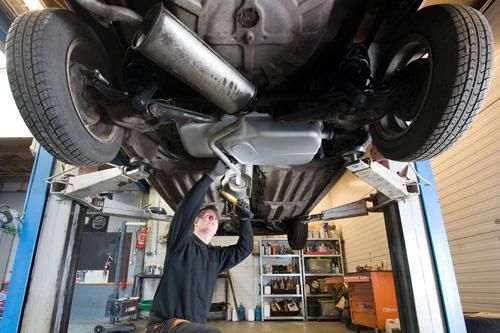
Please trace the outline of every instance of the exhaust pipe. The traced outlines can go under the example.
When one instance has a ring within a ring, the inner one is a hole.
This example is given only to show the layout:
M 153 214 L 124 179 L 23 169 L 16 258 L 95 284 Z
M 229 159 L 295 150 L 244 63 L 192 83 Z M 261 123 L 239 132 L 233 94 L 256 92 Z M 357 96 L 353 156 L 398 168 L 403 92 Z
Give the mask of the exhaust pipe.
M 224 60 L 202 40 L 159 3 L 152 8 L 146 15 L 142 26 L 133 38 L 132 48 L 151 60 L 178 79 L 184 82 L 225 112 L 232 114 L 243 110 L 249 106 L 255 97 L 256 93 L 256 88 L 234 68 Z

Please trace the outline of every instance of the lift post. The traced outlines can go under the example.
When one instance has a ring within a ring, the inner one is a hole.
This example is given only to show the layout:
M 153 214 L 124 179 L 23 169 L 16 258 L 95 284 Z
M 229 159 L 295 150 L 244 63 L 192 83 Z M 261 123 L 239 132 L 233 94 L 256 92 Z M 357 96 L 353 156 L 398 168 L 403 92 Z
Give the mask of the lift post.
M 393 267 L 402 331 L 410 333 L 427 332 L 442 332 L 465 333 L 466 329 L 448 242 L 443 219 L 439 208 L 430 210 L 431 203 L 438 206 L 437 192 L 433 181 L 430 162 L 418 162 L 415 172 L 411 176 L 416 180 L 418 170 L 425 166 L 426 171 L 423 177 L 427 183 L 420 186 L 422 194 L 418 196 L 396 201 L 384 207 L 384 215 L 391 259 Z M 398 172 L 404 167 L 405 163 L 389 161 L 389 169 Z
M 46 203 L 47 193 L 47 185 L 44 179 L 51 175 L 54 162 L 54 158 L 46 151 L 40 147 L 36 153 L 32 174 L 29 183 L 25 203 L 23 232 L 21 233 L 14 263 L 8 295 L 6 300 L 3 318 L 0 322 L 0 332 L 15 332 L 19 331 L 22 318 L 22 313 L 29 287 L 31 267 L 34 260 L 37 246 L 37 241 L 41 226 Z

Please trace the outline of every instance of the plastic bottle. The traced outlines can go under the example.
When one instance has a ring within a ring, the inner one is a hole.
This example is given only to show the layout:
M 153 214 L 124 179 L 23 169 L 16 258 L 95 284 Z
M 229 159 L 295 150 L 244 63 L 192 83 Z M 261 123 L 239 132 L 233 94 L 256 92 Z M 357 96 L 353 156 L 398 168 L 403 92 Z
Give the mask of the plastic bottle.
M 247 311 L 247 320 L 251 322 L 255 321 L 255 319 L 254 310 L 251 308 L 250 307 Z
M 255 321 L 261 321 L 262 319 L 262 314 L 260 304 L 257 304 L 255 308 Z
M 284 279 L 281 279 L 279 284 L 279 288 L 280 290 L 284 290 L 286 289 L 286 285 L 285 284 Z
M 245 309 L 242 303 L 240 303 L 238 313 L 238 318 L 240 321 L 245 320 Z
M 263 314 L 264 312 L 264 318 L 267 318 L 271 316 L 271 309 L 270 304 L 264 304 L 264 309 Z
M 227 321 L 231 321 L 232 319 L 233 308 L 232 305 L 229 304 L 227 308 L 226 319 Z
M 238 314 L 236 308 L 233 308 L 232 313 L 232 320 L 233 322 L 237 322 L 238 320 Z
M 338 234 L 335 227 L 334 226 L 333 233 L 333 237 L 331 237 L 335 240 L 339 239 L 338 238 Z

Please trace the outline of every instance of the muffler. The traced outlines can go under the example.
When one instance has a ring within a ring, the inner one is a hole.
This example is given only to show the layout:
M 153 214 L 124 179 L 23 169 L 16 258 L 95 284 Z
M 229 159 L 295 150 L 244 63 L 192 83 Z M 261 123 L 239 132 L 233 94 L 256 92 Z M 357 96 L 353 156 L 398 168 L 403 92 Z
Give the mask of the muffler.
M 256 96 L 256 88 L 234 68 L 223 59 L 208 45 L 159 3 L 152 8 L 144 18 L 143 24 L 134 37 L 132 43 L 132 48 L 151 60 L 178 79 L 182 81 L 224 111 L 231 114 L 241 111 L 248 107 Z

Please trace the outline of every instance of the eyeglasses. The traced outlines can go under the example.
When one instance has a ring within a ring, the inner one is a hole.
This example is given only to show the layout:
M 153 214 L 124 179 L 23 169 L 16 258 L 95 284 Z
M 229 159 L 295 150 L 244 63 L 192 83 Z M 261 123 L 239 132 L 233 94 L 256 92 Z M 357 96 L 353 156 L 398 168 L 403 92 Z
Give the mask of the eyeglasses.
M 204 218 L 206 218 L 211 221 L 218 221 L 219 219 L 216 215 L 212 214 L 205 214 L 201 217 Z

